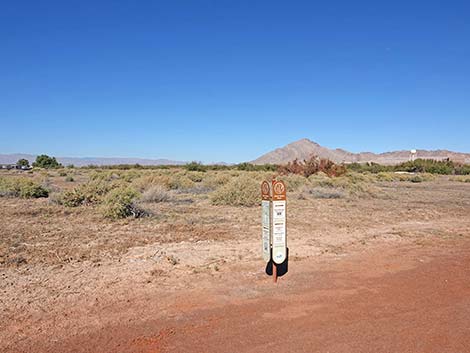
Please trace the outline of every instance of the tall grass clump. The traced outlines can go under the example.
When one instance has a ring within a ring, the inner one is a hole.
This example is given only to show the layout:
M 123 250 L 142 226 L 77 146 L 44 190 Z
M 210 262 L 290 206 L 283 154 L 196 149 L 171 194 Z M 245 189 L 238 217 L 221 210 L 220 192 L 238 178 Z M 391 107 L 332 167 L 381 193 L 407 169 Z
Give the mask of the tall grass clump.
M 222 186 L 212 193 L 210 197 L 212 204 L 217 205 L 244 206 L 254 206 L 259 204 L 260 200 L 260 184 L 248 175 L 242 175 L 232 179 L 226 184 Z

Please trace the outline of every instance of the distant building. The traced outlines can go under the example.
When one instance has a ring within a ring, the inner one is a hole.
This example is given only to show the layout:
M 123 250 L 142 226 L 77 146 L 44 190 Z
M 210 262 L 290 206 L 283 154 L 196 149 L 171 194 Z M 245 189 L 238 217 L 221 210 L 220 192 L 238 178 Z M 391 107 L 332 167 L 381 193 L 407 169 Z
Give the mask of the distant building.
M 33 168 L 30 166 L 19 166 L 15 164 L 0 164 L 0 169 L 5 170 L 11 170 L 13 169 L 25 171 L 27 170 L 31 170 Z

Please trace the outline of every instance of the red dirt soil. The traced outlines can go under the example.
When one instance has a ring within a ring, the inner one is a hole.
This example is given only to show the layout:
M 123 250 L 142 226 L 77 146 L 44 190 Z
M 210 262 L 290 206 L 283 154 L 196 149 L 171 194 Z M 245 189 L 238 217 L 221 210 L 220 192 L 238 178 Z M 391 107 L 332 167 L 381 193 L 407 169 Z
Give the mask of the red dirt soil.
M 275 285 L 270 278 L 261 273 L 252 281 L 243 276 L 232 278 L 229 271 L 210 284 L 202 283 L 200 289 L 182 292 L 172 297 L 139 298 L 129 303 L 129 307 L 148 305 L 148 312 L 144 317 L 120 322 L 58 342 L 30 346 L 30 351 L 65 352 L 264 352 L 375 352 L 470 352 L 470 242 L 466 240 L 448 240 L 424 246 L 387 243 L 355 251 L 352 255 L 315 260 L 292 261 L 288 273 Z M 169 304 L 155 309 L 151 301 Z

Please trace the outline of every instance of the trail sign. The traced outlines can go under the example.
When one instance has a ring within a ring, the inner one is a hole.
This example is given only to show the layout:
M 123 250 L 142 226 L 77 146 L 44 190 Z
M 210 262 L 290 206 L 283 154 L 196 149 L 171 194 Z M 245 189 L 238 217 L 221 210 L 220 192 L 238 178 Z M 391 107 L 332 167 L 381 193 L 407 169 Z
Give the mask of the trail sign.
M 263 181 L 261 185 L 262 201 L 262 250 L 263 258 L 265 262 L 269 262 L 271 258 L 271 185 L 267 181 Z
M 272 187 L 273 193 L 272 200 L 272 260 L 277 264 L 283 263 L 286 259 L 287 252 L 286 211 L 286 189 L 285 184 L 281 181 L 272 181 Z
M 272 261 L 273 277 L 275 283 L 277 280 L 277 265 L 283 263 L 287 259 L 286 206 L 286 189 L 285 184 L 281 181 L 273 180 L 271 184 L 267 181 L 263 181 L 261 185 L 262 207 L 262 249 L 263 259 L 267 262 Z

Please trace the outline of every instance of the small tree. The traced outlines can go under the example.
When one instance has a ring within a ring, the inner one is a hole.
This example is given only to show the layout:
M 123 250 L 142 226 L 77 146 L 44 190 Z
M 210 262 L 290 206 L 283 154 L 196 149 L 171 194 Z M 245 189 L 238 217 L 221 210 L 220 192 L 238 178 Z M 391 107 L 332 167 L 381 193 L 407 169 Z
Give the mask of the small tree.
M 28 168 L 30 165 L 28 160 L 24 159 L 19 159 L 16 164 L 17 166 L 17 167 L 21 168 L 24 167 Z
M 47 155 L 41 155 L 37 156 L 36 160 L 33 164 L 34 167 L 44 168 L 48 169 L 57 168 L 59 168 L 63 166 L 59 163 L 58 163 L 55 157 L 51 157 Z

